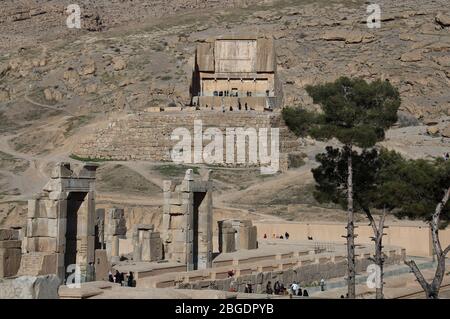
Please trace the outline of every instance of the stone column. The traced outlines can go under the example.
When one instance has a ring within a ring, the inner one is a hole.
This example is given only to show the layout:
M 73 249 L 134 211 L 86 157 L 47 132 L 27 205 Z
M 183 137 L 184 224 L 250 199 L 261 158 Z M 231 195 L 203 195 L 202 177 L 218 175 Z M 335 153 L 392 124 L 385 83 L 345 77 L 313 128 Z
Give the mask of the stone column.
M 113 208 L 108 211 L 108 227 L 107 232 L 108 232 L 106 249 L 108 257 L 113 263 L 119 261 L 119 252 L 120 254 L 119 245 L 119 239 L 125 238 L 126 234 L 126 221 L 124 217 L 124 210 L 117 208 Z

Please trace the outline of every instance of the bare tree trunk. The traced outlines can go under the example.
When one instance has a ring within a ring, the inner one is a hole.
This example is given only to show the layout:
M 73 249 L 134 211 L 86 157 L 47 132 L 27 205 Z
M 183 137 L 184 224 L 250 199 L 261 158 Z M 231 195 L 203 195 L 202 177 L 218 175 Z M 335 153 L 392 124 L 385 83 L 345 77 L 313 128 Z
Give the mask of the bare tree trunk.
M 355 299 L 356 295 L 355 281 L 356 273 L 355 261 L 354 230 L 354 222 L 353 199 L 353 182 L 352 149 L 352 145 L 347 145 L 349 154 L 348 155 L 348 169 L 347 192 L 347 202 L 348 215 L 347 234 L 347 247 L 348 275 L 348 299 Z
M 381 218 L 379 222 L 379 226 L 377 227 L 374 219 L 369 209 L 364 209 L 364 210 L 369 220 L 373 230 L 374 234 L 373 240 L 375 244 L 375 249 L 374 260 L 375 264 L 379 267 L 380 273 L 379 281 L 376 288 L 376 299 L 384 299 L 383 288 L 384 283 L 383 281 L 384 273 L 383 275 L 384 267 L 384 259 L 382 249 L 383 249 L 382 240 L 384 233 L 383 233 L 385 226 L 384 227 L 385 218 L 386 214 L 384 209 Z
M 432 216 L 431 222 L 430 223 L 434 250 L 436 254 L 437 262 L 437 266 L 436 270 L 435 275 L 431 283 L 428 283 L 414 261 L 404 261 L 410 267 L 416 278 L 424 290 L 426 294 L 427 299 L 438 299 L 439 292 L 445 273 L 445 259 L 447 254 L 450 250 L 450 245 L 443 251 L 441 245 L 439 238 L 439 225 L 440 215 L 443 208 L 446 204 L 449 199 L 450 195 L 450 186 L 446 191 L 444 196 L 440 203 L 436 207 L 435 211 Z

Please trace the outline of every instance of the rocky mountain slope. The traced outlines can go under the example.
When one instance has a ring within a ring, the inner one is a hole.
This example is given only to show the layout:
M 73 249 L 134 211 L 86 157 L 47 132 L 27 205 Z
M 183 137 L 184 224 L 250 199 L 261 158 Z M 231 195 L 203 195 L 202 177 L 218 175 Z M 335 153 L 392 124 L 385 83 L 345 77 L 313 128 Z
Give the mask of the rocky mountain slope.
M 369 29 L 366 23 L 368 2 L 359 0 L 214 0 L 188 0 L 134 1 L 116 0 L 77 1 L 81 8 L 82 29 L 69 29 L 66 25 L 66 6 L 74 1 L 19 1 L 5 0 L 0 3 L 0 207 L 0 223 L 16 224 L 24 221 L 23 202 L 42 187 L 52 163 L 61 160 L 68 160 L 73 148 L 90 132 L 130 113 L 139 113 L 151 106 L 168 107 L 189 104 L 189 91 L 196 43 L 206 38 L 227 34 L 271 34 L 276 40 L 278 71 L 283 84 L 286 104 L 315 107 L 304 89 L 305 85 L 330 81 L 342 75 L 363 77 L 368 80 L 380 78 L 388 80 L 400 89 L 402 100 L 399 128 L 390 131 L 385 145 L 411 157 L 435 157 L 450 149 L 450 14 L 447 0 L 431 0 L 377 1 L 381 8 L 381 28 Z M 254 179 L 257 187 L 239 196 L 241 180 L 220 184 L 234 191 L 236 196 L 217 200 L 229 214 L 243 214 L 241 209 L 258 219 L 257 212 L 250 212 L 251 205 L 270 215 L 275 211 L 285 218 L 300 218 L 318 209 L 325 218 L 339 219 L 337 214 L 328 215 L 307 196 L 312 180 L 301 170 L 278 176 L 276 182 Z M 99 200 L 108 206 L 115 200 L 123 203 L 128 197 L 110 185 L 102 185 Z M 135 203 L 148 204 L 148 198 L 156 199 L 159 195 L 154 185 L 130 185 L 151 194 L 133 193 Z M 154 174 L 148 174 L 148 167 L 139 164 L 133 172 L 154 183 Z M 312 158 L 319 145 L 311 141 L 304 150 Z M 310 182 L 292 189 L 289 182 L 301 177 Z M 290 206 L 293 214 L 284 214 Z

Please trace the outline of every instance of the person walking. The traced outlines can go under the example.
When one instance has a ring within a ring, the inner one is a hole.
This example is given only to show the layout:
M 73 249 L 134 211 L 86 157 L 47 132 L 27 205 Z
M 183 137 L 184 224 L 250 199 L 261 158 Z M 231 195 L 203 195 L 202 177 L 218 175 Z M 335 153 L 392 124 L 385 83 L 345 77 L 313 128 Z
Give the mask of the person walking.
M 289 234 L 288 232 L 285 232 L 285 239 L 288 240 L 290 235 Z

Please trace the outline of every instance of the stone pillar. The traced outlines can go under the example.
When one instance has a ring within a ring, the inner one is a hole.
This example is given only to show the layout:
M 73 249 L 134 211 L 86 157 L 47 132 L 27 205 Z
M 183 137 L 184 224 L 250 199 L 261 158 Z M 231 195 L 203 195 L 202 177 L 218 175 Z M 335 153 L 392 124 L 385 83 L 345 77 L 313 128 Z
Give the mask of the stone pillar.
M 163 234 L 164 252 L 166 259 L 186 264 L 188 270 L 193 270 L 198 267 L 203 268 L 211 267 L 212 261 L 212 186 L 208 176 L 207 180 L 195 181 L 192 169 L 188 169 L 180 185 L 176 185 L 168 180 L 164 182 Z
M 96 220 L 95 224 L 96 228 L 96 249 L 105 249 L 105 209 L 101 208 L 102 209 L 96 209 Z
M 133 261 L 157 261 L 163 259 L 163 250 L 161 237 L 159 232 L 155 232 L 153 225 L 138 224 L 134 226 L 133 235 Z
M 229 221 L 220 221 L 218 222 L 219 234 L 219 252 L 222 253 L 227 253 L 236 251 L 235 242 L 236 244 L 235 237 L 236 230 L 234 229 Z
M 0 229 L 0 278 L 9 277 L 15 276 L 18 272 L 20 266 L 21 260 L 21 240 L 19 240 L 19 233 L 17 230 L 9 229 Z
M 23 264 L 20 270 L 20 275 L 35 274 L 57 274 L 61 281 L 65 278 L 67 261 L 65 261 L 67 242 L 67 231 L 76 229 L 76 234 L 72 234 L 76 239 L 76 247 L 73 248 L 73 252 L 76 256 L 75 261 L 81 270 L 81 281 L 86 280 L 89 262 L 93 264 L 94 260 L 95 212 L 95 176 L 98 165 L 89 163 L 71 168 L 70 163 L 57 163 L 51 173 L 51 178 L 40 193 L 28 202 L 28 212 L 25 253 L 22 258 Z M 73 224 L 68 229 L 68 200 L 70 200 L 71 213 L 70 217 L 77 222 L 76 228 Z
M 225 220 L 219 222 L 219 251 L 223 253 L 233 252 L 234 251 L 244 249 L 257 249 L 257 231 L 256 226 L 253 226 L 251 220 Z
M 108 221 L 107 234 L 108 232 L 106 248 L 109 259 L 113 262 L 119 261 L 119 239 L 122 239 L 126 237 L 126 221 L 124 215 L 124 210 L 117 208 L 113 208 L 108 211 Z

